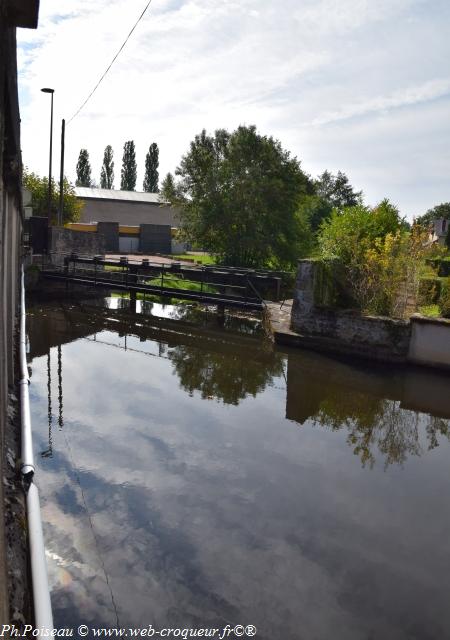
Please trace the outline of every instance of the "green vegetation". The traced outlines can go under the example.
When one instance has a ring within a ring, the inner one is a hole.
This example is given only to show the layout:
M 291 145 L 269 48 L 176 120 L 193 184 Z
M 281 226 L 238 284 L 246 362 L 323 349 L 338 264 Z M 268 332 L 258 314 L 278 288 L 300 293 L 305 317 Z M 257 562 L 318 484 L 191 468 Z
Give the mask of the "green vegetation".
M 208 254 L 193 254 L 185 253 L 183 254 L 172 254 L 170 258 L 177 260 L 185 260 L 194 261 L 199 264 L 204 265 L 216 264 L 217 262 L 215 256 Z
M 135 149 L 135 143 L 131 140 L 124 143 L 121 176 L 121 190 L 134 191 L 136 186 L 137 175 L 137 171 Z
M 76 169 L 77 178 L 76 182 L 76 186 L 87 187 L 92 187 L 91 171 L 91 167 L 89 159 L 89 152 L 85 149 L 81 149 L 80 151 Z
M 33 209 L 33 215 L 38 216 L 48 216 L 48 178 L 39 176 L 25 168 L 23 174 L 23 186 L 31 192 L 31 205 Z M 75 222 L 79 220 L 83 205 L 80 201 L 76 198 L 74 188 L 65 177 L 63 188 L 63 224 L 70 222 Z M 56 224 L 59 204 L 59 186 L 52 180 L 51 199 L 51 224 Z
M 417 290 L 420 272 L 427 250 L 425 249 L 427 232 L 417 225 L 410 230 L 396 207 L 386 199 L 373 208 L 360 204 L 340 210 L 334 209 L 329 219 L 324 221 L 319 229 L 318 240 L 319 250 L 323 259 L 337 259 L 342 264 L 344 287 L 357 308 L 367 313 L 397 317 L 403 317 L 406 312 L 410 293 Z
M 429 317 L 434 317 L 432 318 L 440 317 L 441 313 L 440 308 L 439 306 L 435 304 L 435 305 L 418 306 L 418 311 L 423 315 Z
M 145 173 L 143 187 L 144 192 L 156 193 L 159 192 L 159 184 L 158 186 L 159 176 L 158 168 L 159 166 L 159 151 L 157 143 L 152 143 L 146 156 L 145 163 Z
M 101 188 L 106 189 L 114 189 L 114 170 L 113 151 L 111 145 L 107 145 L 104 151 L 104 155 L 100 178 L 100 184 Z
M 175 289 L 194 291 L 198 292 L 202 291 L 206 293 L 213 293 L 218 292 L 216 288 L 210 285 L 203 285 L 199 282 L 191 281 L 183 278 L 178 274 L 164 274 L 163 282 L 163 286 L 169 287 Z M 146 281 L 146 285 L 161 286 L 161 277 L 159 276 L 150 280 Z
M 258 134 L 254 126 L 241 126 L 233 133 L 218 129 L 212 137 L 204 131 L 195 138 L 175 173 L 180 179 L 176 185 L 171 185 L 166 176 L 162 197 L 179 207 L 185 237 L 217 255 L 219 261 L 231 266 L 262 267 L 271 264 L 281 268 L 291 267 L 299 257 L 307 255 L 311 244 L 311 232 L 308 222 L 298 214 L 298 205 L 302 196 L 314 192 L 313 183 L 300 168 L 300 163 L 281 147 L 280 143 L 272 138 Z

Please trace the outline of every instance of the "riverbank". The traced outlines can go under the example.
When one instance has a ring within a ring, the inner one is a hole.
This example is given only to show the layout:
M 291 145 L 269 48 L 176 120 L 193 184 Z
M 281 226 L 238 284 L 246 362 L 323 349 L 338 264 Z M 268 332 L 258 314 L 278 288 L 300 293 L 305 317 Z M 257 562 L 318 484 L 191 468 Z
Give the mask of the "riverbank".
M 365 315 L 353 309 L 342 309 L 334 308 L 328 304 L 321 287 L 320 275 L 317 263 L 311 260 L 300 260 L 297 275 L 293 298 L 282 305 L 275 303 L 268 304 L 268 308 L 275 342 L 282 344 L 368 360 L 401 364 L 407 363 L 450 371 L 450 320 L 442 318 L 430 318 L 417 313 L 406 319 Z

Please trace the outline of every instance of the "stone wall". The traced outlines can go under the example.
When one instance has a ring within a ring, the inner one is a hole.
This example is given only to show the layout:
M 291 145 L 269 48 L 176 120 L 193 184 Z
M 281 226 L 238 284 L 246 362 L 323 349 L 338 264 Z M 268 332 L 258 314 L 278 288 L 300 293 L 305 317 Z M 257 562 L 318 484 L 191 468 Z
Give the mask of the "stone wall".
M 450 368 L 450 320 L 426 318 L 415 313 L 409 321 L 375 316 L 366 316 L 353 310 L 340 310 L 324 304 L 324 299 L 332 300 L 328 286 L 324 298 L 323 277 L 320 263 L 310 260 L 299 261 L 291 315 L 291 326 L 292 334 L 286 333 L 284 341 L 303 347 L 391 362 L 410 362 L 443 368 Z
M 318 286 L 323 280 L 320 263 L 310 260 L 299 260 L 291 317 L 291 328 L 301 336 L 303 344 L 317 349 L 365 357 L 385 361 L 406 361 L 409 348 L 411 329 L 409 321 L 380 317 L 364 316 L 355 311 L 334 309 L 323 305 L 323 286 Z M 326 295 L 330 298 L 329 290 Z
M 70 229 L 58 227 L 51 227 L 49 230 L 49 250 L 51 254 L 53 264 L 63 264 L 64 256 L 73 253 L 79 256 L 87 256 L 104 255 L 106 250 L 106 242 L 104 234 L 97 232 L 96 233 L 90 232 L 75 231 Z

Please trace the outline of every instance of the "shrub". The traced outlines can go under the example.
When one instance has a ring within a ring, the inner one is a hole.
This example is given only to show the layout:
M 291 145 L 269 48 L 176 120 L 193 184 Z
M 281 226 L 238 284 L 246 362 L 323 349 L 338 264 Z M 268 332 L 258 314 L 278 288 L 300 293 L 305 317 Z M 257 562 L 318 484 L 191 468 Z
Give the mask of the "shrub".
M 439 299 L 441 295 L 441 280 L 437 277 L 424 278 L 420 279 L 419 283 L 418 294 L 418 304 L 426 306 L 431 305 L 438 303 Z
M 443 283 L 439 303 L 441 310 L 441 315 L 445 318 L 450 318 L 450 278 L 446 278 L 448 279 Z

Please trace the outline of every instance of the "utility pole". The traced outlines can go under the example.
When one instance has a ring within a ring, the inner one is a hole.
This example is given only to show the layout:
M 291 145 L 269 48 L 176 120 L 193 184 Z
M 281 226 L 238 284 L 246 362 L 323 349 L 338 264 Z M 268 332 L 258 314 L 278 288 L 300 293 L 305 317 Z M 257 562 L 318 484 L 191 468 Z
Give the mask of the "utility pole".
M 63 213 L 64 201 L 63 197 L 64 181 L 64 164 L 65 142 L 65 119 L 62 119 L 61 134 L 61 148 L 60 171 L 59 199 L 58 218 L 58 226 L 63 226 Z

